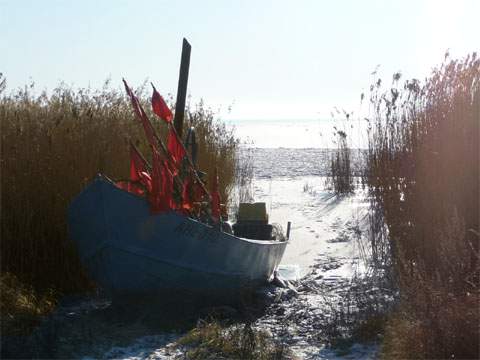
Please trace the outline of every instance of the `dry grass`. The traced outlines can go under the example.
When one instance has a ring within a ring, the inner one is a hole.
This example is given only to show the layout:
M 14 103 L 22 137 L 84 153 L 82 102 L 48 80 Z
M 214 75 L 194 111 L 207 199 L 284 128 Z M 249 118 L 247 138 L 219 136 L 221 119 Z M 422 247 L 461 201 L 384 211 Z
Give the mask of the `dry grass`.
M 455 295 L 437 287 L 433 287 L 428 283 L 424 283 L 425 289 L 421 289 L 418 284 L 417 294 L 410 294 L 403 299 L 401 307 L 388 319 L 385 332 L 382 354 L 384 359 L 478 359 L 479 344 L 478 299 L 478 294 L 466 294 L 462 296 Z
M 127 178 L 129 173 L 128 141 L 136 143 L 145 155 L 149 153 L 140 124 L 135 119 L 131 108 L 122 90 L 116 90 L 106 82 L 102 90 L 81 89 L 75 90 L 62 84 L 48 95 L 43 93 L 37 96 L 33 85 L 7 94 L 5 88 L 5 78 L 0 75 L 1 177 L 1 272 L 15 274 L 23 282 L 33 285 L 35 289 L 41 292 L 53 287 L 63 293 L 81 291 L 91 286 L 81 267 L 73 245 L 67 239 L 66 211 L 68 204 L 97 173 L 101 172 L 113 178 Z M 237 151 L 237 142 L 232 132 L 227 130 L 224 125 L 215 120 L 213 112 L 201 104 L 194 109 L 187 109 L 186 126 L 195 125 L 199 144 L 199 166 L 201 170 L 209 172 L 216 164 L 219 168 L 222 201 L 228 200 L 228 195 L 234 182 Z M 154 118 L 148 110 L 151 119 L 160 134 L 165 136 L 166 128 L 164 123 Z M 141 87 L 137 92 L 144 103 L 149 99 Z M 145 104 L 145 109 L 150 110 L 150 106 Z
M 0 277 L 0 289 L 1 293 L 0 302 L 1 324 L 1 333 L 10 335 L 19 336 L 28 334 L 39 322 L 40 316 L 52 310 L 56 303 L 56 294 L 52 293 L 46 293 L 40 296 L 30 287 L 20 283 L 16 277 L 10 274 L 2 274 Z
M 237 219 L 239 203 L 249 203 L 254 201 L 253 176 L 254 178 L 254 166 L 253 149 L 243 148 L 239 152 L 239 156 L 236 163 L 236 176 L 233 191 L 229 194 L 232 200 L 230 206 L 229 212 L 232 219 Z
M 479 136 L 480 112 L 480 61 L 474 54 L 462 60 L 446 60 L 422 85 L 416 80 L 406 81 L 403 86 L 399 85 L 400 74 L 395 74 L 391 89 L 382 92 L 379 79 L 372 85 L 370 103 L 371 109 L 367 180 L 376 208 L 380 210 L 387 226 L 387 237 L 384 228 L 378 227 L 379 236 L 372 237 L 373 253 L 386 264 L 392 266 L 401 296 L 399 311 L 388 321 L 384 351 L 385 358 L 479 358 L 479 290 Z
M 352 193 L 354 189 L 354 177 L 353 170 L 351 167 L 351 150 L 348 145 L 347 134 L 344 130 L 336 130 L 335 132 L 337 147 L 336 151 L 332 152 L 330 163 L 330 170 L 327 179 L 327 183 L 326 185 L 332 189 L 336 195 L 346 195 Z
M 260 330 L 256 330 L 248 324 L 242 325 L 223 326 L 218 321 L 212 321 L 208 322 L 201 322 L 199 325 L 178 341 L 178 344 L 188 348 L 184 356 L 188 359 L 256 359 L 263 360 L 284 359 L 289 358 L 290 352 L 283 346 L 273 341 L 268 334 Z

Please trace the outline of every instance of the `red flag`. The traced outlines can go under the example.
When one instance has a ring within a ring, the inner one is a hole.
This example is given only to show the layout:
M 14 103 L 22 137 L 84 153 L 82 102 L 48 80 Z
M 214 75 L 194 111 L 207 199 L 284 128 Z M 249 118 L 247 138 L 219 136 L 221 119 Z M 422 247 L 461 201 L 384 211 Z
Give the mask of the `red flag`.
M 162 196 L 164 184 L 164 180 L 162 174 L 162 163 L 160 155 L 157 150 L 152 147 L 152 190 L 150 194 L 150 206 L 152 213 L 156 213 L 168 210 L 168 206 L 162 200 Z
M 152 82 L 153 94 L 151 99 L 153 112 L 159 117 L 168 123 L 172 123 L 173 115 L 171 111 L 168 107 L 163 98 L 157 91 Z
M 152 189 L 152 179 L 149 173 L 145 171 L 143 171 L 139 173 L 140 178 L 140 182 L 146 189 L 148 193 L 151 193 Z
M 138 151 L 133 144 L 130 144 L 130 181 L 122 181 L 115 183 L 118 187 L 131 193 L 142 196 L 147 192 L 151 192 L 151 178 L 148 172 L 148 165 L 144 159 Z
M 172 157 L 177 168 L 180 166 L 181 162 L 186 154 L 185 150 L 178 137 L 173 127 L 171 127 L 169 131 L 169 132 L 167 140 L 167 146 L 168 150 Z
M 155 132 L 153 127 L 141 105 L 137 97 L 133 93 L 133 92 L 124 79 L 123 80 L 125 87 L 127 93 L 130 98 L 134 111 L 137 116 L 142 124 L 148 141 L 150 145 L 157 149 L 157 144 L 155 136 Z
M 138 151 L 133 144 L 130 144 L 130 182 L 129 191 L 136 194 L 141 195 L 145 194 L 144 193 L 146 189 L 149 194 L 152 189 L 152 183 L 151 178 L 148 172 L 148 167 L 146 162 Z M 142 189 L 139 184 L 143 185 L 145 189 Z
M 119 181 L 115 182 L 115 185 L 119 188 L 126 191 L 129 191 L 130 182 L 128 181 Z
M 212 183 L 211 195 L 212 199 L 211 207 L 212 217 L 215 222 L 219 222 L 220 220 L 221 213 L 220 204 L 220 195 L 218 187 L 218 173 L 217 168 L 215 168 L 214 175 Z
M 152 189 L 150 197 L 150 204 L 152 213 L 157 213 L 170 210 L 174 208 L 174 204 L 172 195 L 173 193 L 173 177 L 168 167 L 167 161 L 162 161 L 160 154 L 156 150 L 152 148 L 153 160 Z
M 131 89 L 128 85 L 125 79 L 122 79 L 123 82 L 128 96 L 129 96 L 133 109 L 138 118 L 141 119 L 141 112 L 139 106 L 138 100 Z
M 182 209 L 188 211 L 192 209 L 193 209 L 193 195 L 194 197 L 193 190 L 193 180 L 191 176 L 190 174 L 190 176 L 186 178 L 183 184 L 182 199 Z
M 165 207 L 169 209 L 174 209 L 176 206 L 173 197 L 173 176 L 168 167 L 168 163 L 165 159 L 162 164 L 162 178 L 163 182 L 162 193 L 162 201 Z
M 140 196 L 144 196 L 146 192 L 146 186 L 143 185 L 143 181 L 142 183 L 136 182 L 134 183 L 130 181 L 119 181 L 115 183 L 117 187 L 130 193 Z
M 140 181 L 141 178 L 140 173 L 142 172 L 146 172 L 147 170 L 147 166 L 146 162 L 142 156 L 140 154 L 133 144 L 130 144 L 130 180 L 134 182 L 139 181 Z

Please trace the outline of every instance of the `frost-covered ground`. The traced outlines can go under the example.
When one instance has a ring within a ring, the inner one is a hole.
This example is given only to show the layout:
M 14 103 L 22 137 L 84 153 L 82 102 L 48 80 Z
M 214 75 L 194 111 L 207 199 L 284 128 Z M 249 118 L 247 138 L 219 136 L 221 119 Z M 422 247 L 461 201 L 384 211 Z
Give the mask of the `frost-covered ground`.
M 255 184 L 255 198 L 266 203 L 270 213 L 270 220 L 286 226 L 287 220 L 292 222 L 289 244 L 284 255 L 280 270 L 281 274 L 292 280 L 296 287 L 297 293 L 285 291 L 270 308 L 266 316 L 257 321 L 258 327 L 267 328 L 276 338 L 282 338 L 298 357 L 320 359 L 342 358 L 359 359 L 373 357 L 377 350 L 376 344 L 365 344 L 351 343 L 341 349 L 333 350 L 326 346 L 331 336 L 342 336 L 342 331 L 350 326 L 357 318 L 354 314 L 359 311 L 368 311 L 365 296 L 378 300 L 380 290 L 361 280 L 368 270 L 365 265 L 365 257 L 368 226 L 368 203 L 364 192 L 358 188 L 354 195 L 338 198 L 325 188 L 325 178 L 316 176 L 299 176 L 271 179 L 256 179 Z
M 325 189 L 326 178 L 315 176 L 303 176 L 299 177 L 285 177 L 273 179 L 259 179 L 254 182 L 255 201 L 262 201 L 266 202 L 271 222 L 280 224 L 285 229 L 288 220 L 292 223 L 290 238 L 290 242 L 283 257 L 282 264 L 299 266 L 302 274 L 306 273 L 319 256 L 331 256 L 346 258 L 354 260 L 359 256 L 358 249 L 359 243 L 353 240 L 359 238 L 367 229 L 367 215 L 368 205 L 364 193 L 359 189 L 354 195 L 341 198 L 334 196 L 331 191 Z M 353 268 L 349 267 L 345 274 L 353 272 Z
M 375 344 L 348 343 L 340 348 L 328 347 L 330 337 L 341 336 L 355 318 L 352 314 L 366 306 L 365 299 L 377 299 L 380 290 L 358 280 L 366 270 L 361 258 L 367 225 L 366 217 L 368 206 L 364 193 L 359 189 L 353 196 L 338 198 L 325 189 L 325 178 L 316 176 L 270 178 L 256 179 L 254 185 L 256 201 L 266 201 L 270 214 L 270 220 L 286 227 L 287 220 L 292 222 L 290 241 L 282 262 L 280 273 L 291 281 L 295 289 L 283 289 L 270 286 L 261 290 L 272 302 L 264 315 L 255 321 L 254 327 L 270 332 L 272 337 L 286 344 L 298 358 L 313 359 L 365 359 L 374 357 L 379 347 Z M 137 338 L 129 345 L 121 347 L 116 346 L 103 353 L 105 357 L 136 359 L 155 359 L 182 358 L 183 352 L 174 346 L 179 334 L 156 334 Z
M 269 332 L 273 338 L 290 348 L 298 359 L 365 359 L 374 357 L 379 345 L 374 343 L 364 344 L 346 341 L 331 347 L 332 338 L 347 338 L 355 323 L 365 319 L 370 313 L 390 302 L 391 294 L 377 285 L 364 281 L 362 276 L 369 271 L 362 259 L 366 248 L 368 225 L 368 204 L 365 193 L 359 188 L 354 195 L 338 198 L 325 188 L 325 170 L 329 152 L 319 149 L 254 149 L 249 151 L 255 160 L 256 175 L 254 185 L 255 201 L 266 201 L 271 223 L 279 223 L 285 230 L 288 220 L 292 223 L 290 239 L 280 267 L 280 274 L 291 281 L 293 288 L 281 288 L 268 286 L 258 291 L 267 299 L 268 307 L 254 321 L 253 326 Z M 187 321 L 173 316 L 167 330 L 159 330 L 157 321 L 151 315 L 163 316 L 170 313 L 179 304 L 160 305 L 151 312 L 147 310 L 131 316 L 128 308 L 123 311 L 110 309 L 109 303 L 101 298 L 97 299 L 89 298 L 64 304 L 42 329 L 37 342 L 51 341 L 44 356 L 51 357 L 113 358 L 132 359 L 160 359 L 183 358 L 185 353 L 174 343 L 190 328 L 175 324 Z

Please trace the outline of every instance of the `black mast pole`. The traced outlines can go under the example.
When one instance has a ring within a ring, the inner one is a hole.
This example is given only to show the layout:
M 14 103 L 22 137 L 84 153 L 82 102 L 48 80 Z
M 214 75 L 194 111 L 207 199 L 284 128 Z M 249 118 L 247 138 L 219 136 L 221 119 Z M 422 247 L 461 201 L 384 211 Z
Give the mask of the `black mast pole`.
M 182 52 L 181 57 L 177 95 L 174 120 L 174 126 L 179 137 L 182 138 L 183 130 L 183 125 L 185 109 L 185 103 L 186 99 L 190 60 L 191 46 L 185 38 L 183 38 Z

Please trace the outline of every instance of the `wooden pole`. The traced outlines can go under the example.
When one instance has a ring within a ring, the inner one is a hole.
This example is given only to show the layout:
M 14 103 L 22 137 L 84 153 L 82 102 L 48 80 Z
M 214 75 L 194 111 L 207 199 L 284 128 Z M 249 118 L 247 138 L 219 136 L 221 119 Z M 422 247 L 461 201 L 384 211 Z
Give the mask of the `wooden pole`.
M 178 84 L 176 106 L 175 111 L 174 124 L 176 131 L 180 138 L 181 139 L 183 132 L 183 125 L 185 109 L 185 103 L 186 99 L 189 68 L 190 60 L 191 46 L 185 38 L 183 38 L 182 50 Z
M 291 228 L 291 223 L 292 222 L 288 221 L 287 226 L 287 231 L 286 236 L 287 240 L 289 240 Z

